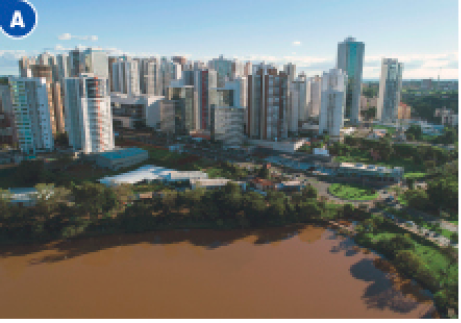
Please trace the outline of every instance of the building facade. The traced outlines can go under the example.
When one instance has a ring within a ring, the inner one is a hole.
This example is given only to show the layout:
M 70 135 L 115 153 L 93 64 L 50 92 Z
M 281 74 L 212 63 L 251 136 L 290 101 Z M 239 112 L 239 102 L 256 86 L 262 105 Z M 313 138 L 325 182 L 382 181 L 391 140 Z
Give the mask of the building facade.
M 289 101 L 289 94 L 288 75 L 282 72 L 278 72 L 274 67 L 262 64 L 258 66 L 253 66 L 253 75 L 248 76 L 248 91 L 247 124 L 247 134 L 250 139 L 274 140 L 287 139 L 288 131 L 287 109 Z
M 9 83 L 12 107 L 13 111 L 15 128 L 16 128 L 19 146 L 22 152 L 35 154 L 40 151 L 50 151 L 54 150 L 54 144 L 52 128 L 52 119 L 49 107 L 48 85 L 45 78 L 14 78 L 9 78 Z
M 69 136 L 69 143 L 75 151 L 83 151 L 84 153 L 101 152 L 114 149 L 113 121 L 110 100 L 108 79 L 97 77 L 93 74 L 82 74 L 77 78 L 65 78 L 65 100 L 66 114 L 65 116 L 66 130 Z
M 193 86 L 182 86 L 180 87 L 169 87 L 167 90 L 167 99 L 171 101 L 175 101 L 175 131 L 176 135 L 189 135 L 190 132 L 198 129 L 197 96 Z
M 218 87 L 218 75 L 216 71 L 212 70 L 204 69 L 195 71 L 194 79 L 195 89 L 197 91 L 198 103 L 198 122 L 199 129 L 205 130 L 209 130 L 210 124 L 210 112 L 211 108 L 210 99 L 210 89 Z
M 397 59 L 393 59 L 383 58 L 381 68 L 381 75 L 379 89 L 379 94 L 377 108 L 377 117 L 381 122 L 392 123 L 396 122 L 398 118 L 398 108 L 400 103 L 402 84 L 403 63 L 399 63 Z
M 211 140 L 220 141 L 225 145 L 234 146 L 241 146 L 244 142 L 244 108 L 230 106 L 222 107 L 213 105 L 211 109 L 211 117 L 210 128 Z
M 323 134 L 325 133 L 329 135 L 331 141 L 339 141 L 341 133 L 340 134 L 341 129 L 344 125 L 344 112 L 346 101 L 346 95 L 348 82 L 346 73 L 339 69 L 332 69 L 328 72 L 324 72 L 322 79 L 322 90 L 321 107 L 319 123 L 319 134 Z
M 349 119 L 351 123 L 355 124 L 359 122 L 360 118 L 359 109 L 362 84 L 363 63 L 365 47 L 364 43 L 358 42 L 353 37 L 349 37 L 343 42 L 338 44 L 337 68 L 342 70 L 347 74 L 348 79 L 345 114 L 345 119 Z

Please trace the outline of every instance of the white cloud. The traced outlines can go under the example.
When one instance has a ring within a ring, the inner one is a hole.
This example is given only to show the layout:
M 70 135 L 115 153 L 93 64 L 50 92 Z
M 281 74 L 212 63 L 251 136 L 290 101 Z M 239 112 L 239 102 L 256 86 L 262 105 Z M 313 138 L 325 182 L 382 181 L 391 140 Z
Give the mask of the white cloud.
M 64 33 L 64 34 L 58 36 L 58 39 L 61 40 L 70 40 L 72 37 L 72 35 L 68 33 Z
M 60 40 L 69 40 L 73 39 L 84 40 L 94 41 L 98 41 L 98 36 L 94 35 L 86 36 L 82 36 L 72 35 L 69 33 L 65 33 L 58 36 L 59 41 Z
M 301 44 L 301 42 L 299 41 L 294 41 L 293 44 L 295 46 L 300 46 Z

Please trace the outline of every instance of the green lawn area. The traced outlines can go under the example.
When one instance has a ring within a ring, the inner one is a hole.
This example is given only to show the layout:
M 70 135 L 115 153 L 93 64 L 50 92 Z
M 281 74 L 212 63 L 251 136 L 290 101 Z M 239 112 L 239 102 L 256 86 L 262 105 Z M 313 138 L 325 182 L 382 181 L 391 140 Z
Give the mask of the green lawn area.
M 373 125 L 373 129 L 381 129 L 388 130 L 386 131 L 392 135 L 396 132 L 396 129 L 395 128 L 381 125 Z
M 389 168 L 398 167 L 403 167 L 405 174 L 405 178 L 412 177 L 417 178 L 422 177 L 426 175 L 424 167 L 424 165 L 414 163 L 412 159 L 408 158 L 392 158 L 389 160 L 384 162 L 380 161 L 374 161 L 370 155 L 368 151 L 355 148 L 350 152 L 349 156 L 339 156 L 334 159 L 337 162 L 342 162 L 361 163 L 379 166 L 384 166 Z
M 364 234 L 375 242 L 388 238 L 391 238 L 397 235 L 402 235 L 407 233 L 412 240 L 414 241 L 415 245 L 415 252 L 426 264 L 431 271 L 435 273 L 439 273 L 447 264 L 447 260 L 445 256 L 440 252 L 440 248 L 432 242 L 413 233 L 409 233 L 403 229 L 395 225 L 386 225 L 385 228 L 381 228 L 376 231 L 378 232 Z M 459 267 L 455 266 L 450 274 L 457 279 L 458 273 L 458 268 Z
M 409 178 L 418 179 L 423 178 L 428 174 L 421 172 L 415 172 L 413 173 L 406 173 L 404 174 L 404 178 Z
M 363 187 L 358 185 L 348 184 L 334 183 L 328 189 L 331 194 L 339 198 L 349 200 L 364 201 L 378 199 L 379 193 L 369 188 Z

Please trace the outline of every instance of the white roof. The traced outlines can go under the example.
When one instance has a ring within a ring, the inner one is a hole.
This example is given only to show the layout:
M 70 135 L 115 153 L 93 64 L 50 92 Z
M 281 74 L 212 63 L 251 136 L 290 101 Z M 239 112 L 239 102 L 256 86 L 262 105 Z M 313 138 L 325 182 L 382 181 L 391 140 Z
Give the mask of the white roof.
M 205 178 L 208 176 L 206 173 L 195 171 L 197 172 L 182 172 L 152 165 L 146 165 L 141 167 L 134 171 L 118 175 L 105 177 L 99 180 L 100 183 L 110 186 L 110 185 L 125 184 L 134 184 L 139 183 L 145 180 L 152 180 L 169 178 L 180 179 L 189 179 L 192 177 L 198 177 Z

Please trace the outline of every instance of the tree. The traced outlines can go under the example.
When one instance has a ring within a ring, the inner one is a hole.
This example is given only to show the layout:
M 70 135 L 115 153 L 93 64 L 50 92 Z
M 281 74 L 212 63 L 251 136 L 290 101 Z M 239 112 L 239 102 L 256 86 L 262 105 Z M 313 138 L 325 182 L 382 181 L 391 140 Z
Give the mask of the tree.
M 47 178 L 48 172 L 45 168 L 43 160 L 37 160 L 29 161 L 23 160 L 16 169 L 15 176 L 21 181 L 22 185 L 28 186 L 32 186 L 38 183 L 43 182 L 41 183 L 47 182 Z
M 439 178 L 435 180 L 428 182 L 427 189 L 427 195 L 430 200 L 440 207 L 454 210 L 458 210 L 458 182 L 457 178 L 453 177 L 447 177 L 445 178 Z
M 413 277 L 417 276 L 417 274 L 421 269 L 423 265 L 421 258 L 412 251 L 410 250 L 401 250 L 397 252 L 397 256 L 396 257 L 395 262 L 398 268 L 409 275 Z
M 258 174 L 258 177 L 265 179 L 270 179 L 270 170 L 266 167 L 263 166 L 260 170 Z
M 425 190 L 419 189 L 409 189 L 411 190 L 407 190 L 404 194 L 404 199 L 408 201 L 408 206 L 409 206 L 416 209 L 420 209 L 424 210 L 428 205 L 429 203 L 429 199 L 428 195 Z
M 308 201 L 310 202 L 305 202 L 300 204 L 299 211 L 299 218 L 304 221 L 307 221 L 320 218 L 321 214 L 322 214 L 322 210 L 319 206 L 315 201 Z
M 414 189 L 414 185 L 415 181 L 414 178 L 407 178 L 406 181 L 407 185 L 410 190 L 413 190 Z
M 309 198 L 316 199 L 318 195 L 318 193 L 317 189 L 310 184 L 308 185 L 302 189 L 301 193 L 304 198 Z
M 433 160 L 427 160 L 429 161 L 425 161 L 424 164 L 426 171 L 428 171 L 434 169 L 436 166 L 436 162 Z
M 69 141 L 68 134 L 66 133 L 61 133 L 57 132 L 54 141 L 56 145 L 61 146 L 68 147 L 69 145 Z
M 422 132 L 421 126 L 417 125 L 411 125 L 407 130 L 405 133 L 408 137 L 408 133 L 409 134 L 413 135 L 416 140 L 421 140 L 422 138 L 423 133 Z
M 113 203 L 113 199 L 115 195 L 109 194 L 106 193 L 106 188 L 104 185 L 95 183 L 88 182 L 84 182 L 80 185 L 72 185 L 72 193 L 74 197 L 76 205 L 85 213 L 89 213 L 92 218 L 94 219 L 109 206 Z

